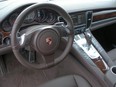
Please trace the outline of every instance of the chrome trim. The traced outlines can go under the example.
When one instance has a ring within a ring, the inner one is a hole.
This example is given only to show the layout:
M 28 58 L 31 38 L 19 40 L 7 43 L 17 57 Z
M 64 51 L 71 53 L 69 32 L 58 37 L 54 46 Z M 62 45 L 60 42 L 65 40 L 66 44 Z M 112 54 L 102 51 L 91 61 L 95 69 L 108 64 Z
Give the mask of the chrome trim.
M 109 68 L 105 61 L 104 61 L 102 57 L 96 49 L 92 44 L 89 45 L 86 39 L 84 34 L 78 34 L 80 35 L 75 35 L 74 42 L 87 54 L 90 58 L 91 59 L 101 58 L 103 62 L 105 67 L 106 67 L 106 70 L 110 69 Z
M 24 34 L 20 37 L 20 41 L 19 42 L 21 46 L 25 44 L 25 38 L 26 34 Z

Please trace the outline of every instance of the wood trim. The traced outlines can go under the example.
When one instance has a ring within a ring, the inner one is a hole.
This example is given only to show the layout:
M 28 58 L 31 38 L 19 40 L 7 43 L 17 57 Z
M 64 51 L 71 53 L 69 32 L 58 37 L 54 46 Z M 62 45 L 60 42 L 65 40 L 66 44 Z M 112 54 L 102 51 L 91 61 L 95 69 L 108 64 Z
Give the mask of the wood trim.
M 0 39 L 0 48 L 4 47 L 3 46 L 3 41 L 5 37 L 9 37 L 10 36 L 10 32 L 4 32 L 1 28 L 0 30 L 0 36 L 1 34 Z
M 0 32 L 3 36 L 4 37 L 2 38 L 7 37 L 10 35 L 10 32 L 5 32 L 1 29 L 0 28 Z
M 112 13 L 105 14 L 97 15 L 93 16 L 93 22 L 98 21 L 105 19 L 112 18 L 112 17 L 116 17 L 116 12 L 114 12 Z
M 92 60 L 103 73 L 106 73 L 107 70 L 103 61 L 102 58 L 98 57 L 99 58 L 92 59 Z

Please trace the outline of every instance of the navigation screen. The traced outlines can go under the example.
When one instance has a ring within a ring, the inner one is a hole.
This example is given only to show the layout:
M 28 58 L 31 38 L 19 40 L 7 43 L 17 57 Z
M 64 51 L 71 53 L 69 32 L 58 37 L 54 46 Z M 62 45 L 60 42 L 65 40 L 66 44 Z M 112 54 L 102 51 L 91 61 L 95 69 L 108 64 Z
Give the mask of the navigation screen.
M 85 13 L 84 12 L 82 13 L 77 13 L 71 14 L 71 17 L 73 21 L 75 27 L 76 26 L 81 25 L 86 23 Z

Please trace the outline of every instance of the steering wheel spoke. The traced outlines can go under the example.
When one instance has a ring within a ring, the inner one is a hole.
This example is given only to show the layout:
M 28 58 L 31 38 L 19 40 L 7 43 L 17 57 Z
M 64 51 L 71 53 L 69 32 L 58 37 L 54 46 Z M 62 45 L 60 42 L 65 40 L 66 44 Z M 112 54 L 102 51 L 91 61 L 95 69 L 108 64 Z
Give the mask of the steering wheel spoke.
M 26 43 L 26 38 L 25 40 L 26 36 L 27 35 L 23 34 L 19 37 L 19 44 L 22 49 L 24 47 Z
M 22 46 L 22 48 L 29 45 L 31 40 L 31 37 L 32 33 L 28 34 L 29 33 L 26 33 L 22 34 L 19 38 L 19 43 L 21 48 Z

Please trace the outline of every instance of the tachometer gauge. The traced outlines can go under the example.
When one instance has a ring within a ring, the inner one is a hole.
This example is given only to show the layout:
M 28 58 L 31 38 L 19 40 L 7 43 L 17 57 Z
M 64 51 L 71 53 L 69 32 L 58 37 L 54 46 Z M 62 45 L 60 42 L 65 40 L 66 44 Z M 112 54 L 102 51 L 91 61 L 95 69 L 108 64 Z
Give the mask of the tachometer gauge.
M 34 11 L 32 12 L 28 15 L 27 16 L 24 21 L 24 23 L 28 23 L 26 24 L 33 22 L 35 19 L 35 12 Z
M 6 32 L 10 32 L 12 28 L 12 27 L 8 21 L 7 20 L 3 22 L 2 25 L 2 29 Z

